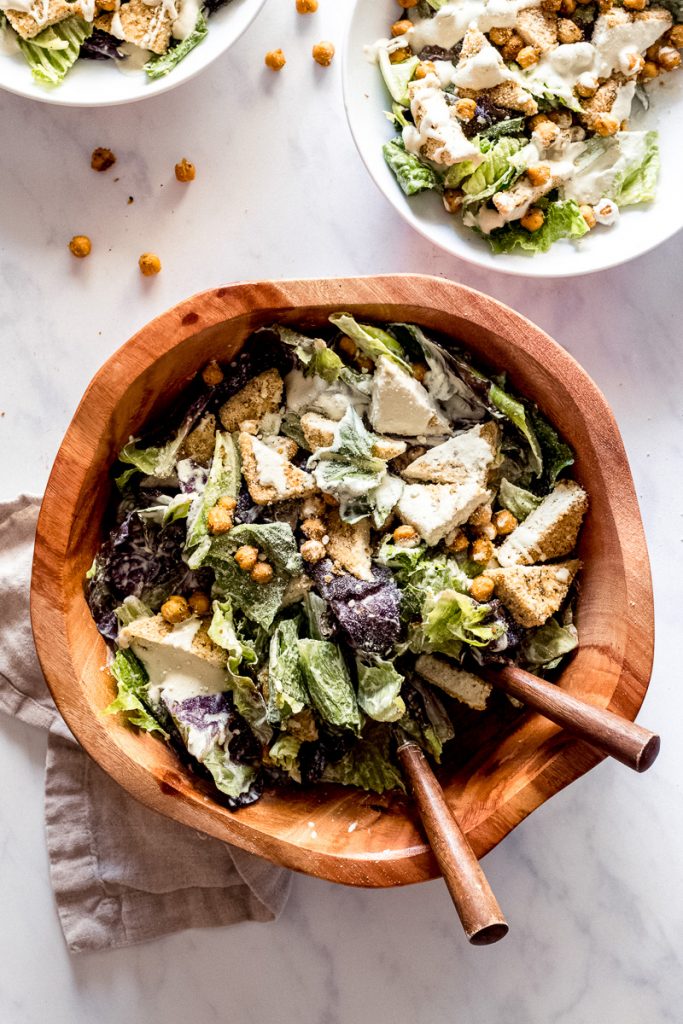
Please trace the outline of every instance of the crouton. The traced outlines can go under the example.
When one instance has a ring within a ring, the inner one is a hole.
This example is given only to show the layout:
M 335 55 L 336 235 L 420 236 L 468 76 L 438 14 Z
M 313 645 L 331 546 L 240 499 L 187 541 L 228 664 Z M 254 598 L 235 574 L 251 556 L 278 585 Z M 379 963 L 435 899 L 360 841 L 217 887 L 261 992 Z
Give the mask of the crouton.
M 556 47 L 558 43 L 558 19 L 556 13 L 545 11 L 537 7 L 530 7 L 520 10 L 517 15 L 516 29 L 526 44 L 533 46 L 542 54 L 548 52 Z
M 483 87 L 493 88 L 511 78 L 511 74 L 506 66 L 500 53 L 474 25 L 470 25 L 464 37 L 460 55 L 453 78 L 455 85 L 459 88 L 479 89 Z
M 214 452 L 216 435 L 216 417 L 209 412 L 201 420 L 197 427 L 187 437 L 181 449 L 180 458 L 189 458 L 202 466 L 207 466 L 211 460 Z
M 449 106 L 437 75 L 429 72 L 423 79 L 415 79 L 408 87 L 415 127 L 410 126 L 404 130 L 407 144 L 411 136 L 421 145 L 420 154 L 436 163 L 447 167 L 469 158 L 475 166 L 482 161 L 483 157 L 480 151 L 465 137 L 454 106 Z
M 622 7 L 616 7 L 599 16 L 594 25 L 591 41 L 597 52 L 599 64 L 596 70 L 599 78 L 606 79 L 619 67 L 620 56 L 625 49 L 635 49 L 641 53 L 648 49 L 666 31 L 670 28 L 673 20 L 669 11 L 656 7 L 640 12 L 631 14 Z
M 171 37 L 173 19 L 166 5 L 149 6 L 142 0 L 130 0 L 126 3 L 123 3 L 119 11 L 119 21 L 125 40 L 157 54 L 163 54 L 167 52 Z
M 498 443 L 498 428 L 492 421 L 483 425 L 478 425 L 433 448 L 410 464 L 402 473 L 406 479 L 434 483 L 460 485 L 473 478 L 482 487 L 486 486 L 489 470 L 496 455 Z
M 588 497 L 578 483 L 572 480 L 559 482 L 550 494 L 545 497 L 541 503 L 506 539 L 496 551 L 497 560 L 501 566 L 528 565 L 566 556 L 574 548 L 583 519 L 588 507 Z
M 332 445 L 335 434 L 336 423 L 316 413 L 306 413 L 301 418 L 301 427 L 307 444 L 312 451 Z M 373 446 L 373 456 L 389 461 L 401 455 L 406 451 L 407 446 L 404 441 L 378 436 Z
M 329 541 L 327 545 L 327 553 L 333 560 L 357 578 L 366 581 L 370 581 L 374 578 L 371 565 L 370 523 L 368 518 L 361 519 L 355 524 L 346 523 L 341 520 L 336 510 L 331 510 L 328 520 L 328 531 Z
M 225 430 L 236 431 L 244 420 L 259 420 L 266 414 L 276 412 L 282 403 L 283 382 L 278 370 L 271 369 L 252 379 L 238 392 L 224 403 L 219 410 L 220 420 Z
M 453 663 L 432 655 L 420 655 L 416 661 L 415 668 L 419 675 L 432 685 L 436 686 L 452 697 L 476 711 L 485 711 L 493 687 L 474 674 L 456 667 Z
M 459 94 L 465 98 L 483 99 L 492 104 L 512 110 L 518 110 L 528 116 L 532 116 L 538 112 L 538 105 L 532 94 L 525 89 L 516 81 L 511 80 L 500 83 L 492 88 L 481 91 L 469 89 L 460 89 Z
M 78 1 L 70 3 L 65 0 L 36 0 L 29 11 L 8 10 L 4 12 L 10 24 L 20 37 L 26 40 L 32 39 L 47 28 L 73 15 L 82 15 L 81 5 Z
M 452 533 L 459 526 L 466 522 L 474 510 L 482 504 L 491 500 L 491 493 L 484 489 L 475 481 L 471 480 L 461 485 L 445 484 L 410 484 L 406 485 L 396 507 L 398 515 L 402 522 L 415 528 L 428 545 L 435 545 Z
M 305 497 L 315 492 L 316 486 L 314 478 L 309 474 L 291 464 L 285 456 L 263 442 L 249 434 L 242 432 L 239 436 L 238 442 L 242 463 L 242 470 L 250 495 L 256 504 L 263 505 Z
M 496 595 L 510 612 L 517 623 L 526 628 L 531 628 L 543 625 L 549 617 L 559 610 L 580 567 L 578 559 L 565 562 L 541 566 L 517 566 L 506 568 L 486 570 L 485 575 L 493 581 Z

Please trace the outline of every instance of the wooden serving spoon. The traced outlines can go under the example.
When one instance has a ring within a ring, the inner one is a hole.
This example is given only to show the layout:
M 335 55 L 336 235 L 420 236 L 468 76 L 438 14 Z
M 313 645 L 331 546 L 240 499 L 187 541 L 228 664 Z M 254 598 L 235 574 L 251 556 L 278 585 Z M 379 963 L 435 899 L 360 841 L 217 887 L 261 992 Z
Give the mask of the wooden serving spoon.
M 478 674 L 492 685 L 534 709 L 547 718 L 638 772 L 644 772 L 653 764 L 660 750 L 660 736 L 608 710 L 592 706 L 557 686 L 539 678 L 516 666 L 508 665 L 500 668 L 484 668 L 478 670 Z
M 487 945 L 499 941 L 508 933 L 508 925 L 472 848 L 447 803 L 442 790 L 420 747 L 413 740 L 401 739 L 397 751 L 400 763 L 418 809 L 424 828 L 469 942 L 475 945 Z

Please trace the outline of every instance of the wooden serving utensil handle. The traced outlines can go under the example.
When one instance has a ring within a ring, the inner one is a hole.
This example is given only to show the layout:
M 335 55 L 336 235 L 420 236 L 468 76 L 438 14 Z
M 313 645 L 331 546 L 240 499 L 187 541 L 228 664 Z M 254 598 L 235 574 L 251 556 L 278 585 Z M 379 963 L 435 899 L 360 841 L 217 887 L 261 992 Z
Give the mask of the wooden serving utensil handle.
M 660 750 L 660 736 L 612 712 L 588 704 L 555 685 L 539 678 L 515 666 L 504 666 L 499 669 L 489 668 L 479 671 L 485 680 L 537 711 L 549 719 L 638 772 L 644 772 L 653 764 Z
M 424 828 L 469 941 L 475 945 L 486 945 L 501 940 L 508 932 L 508 926 L 497 901 L 479 864 L 475 854 L 446 802 L 443 792 L 420 747 L 411 740 L 399 744 L 398 753 L 399 759 L 421 817 Z

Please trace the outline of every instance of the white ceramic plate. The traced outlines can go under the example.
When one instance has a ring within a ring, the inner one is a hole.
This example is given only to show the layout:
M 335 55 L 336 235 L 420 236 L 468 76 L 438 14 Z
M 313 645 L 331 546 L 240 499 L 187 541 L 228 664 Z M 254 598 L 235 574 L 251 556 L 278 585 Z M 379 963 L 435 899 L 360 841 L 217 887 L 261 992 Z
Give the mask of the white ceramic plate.
M 446 214 L 438 197 L 428 192 L 409 198 L 403 194 L 382 156 L 382 144 L 396 133 L 382 112 L 391 107 L 378 67 L 367 59 L 363 47 L 389 35 L 389 26 L 396 18 L 396 0 L 356 0 L 345 47 L 343 74 L 346 111 L 353 136 L 361 156 L 374 181 L 396 211 L 422 235 L 451 254 L 483 267 L 512 274 L 540 277 L 563 277 L 588 273 L 618 265 L 646 252 L 667 239 L 683 226 L 683 203 L 681 199 L 681 169 L 683 165 L 683 72 L 675 72 L 650 86 L 651 107 L 642 117 L 636 127 L 659 128 L 662 168 L 657 198 L 653 203 L 624 210 L 618 224 L 612 228 L 599 228 L 586 235 L 579 243 L 557 242 L 548 253 L 531 256 L 523 254 L 493 255 L 486 242 Z
M 61 85 L 54 88 L 46 88 L 33 81 L 30 69 L 21 54 L 7 54 L 0 52 L 0 87 L 16 94 L 44 102 L 77 107 L 99 107 L 126 103 L 161 94 L 193 77 L 226 51 L 240 37 L 263 7 L 265 0 L 233 0 L 208 18 L 209 31 L 203 42 L 196 47 L 167 76 L 151 82 L 143 71 L 121 72 L 113 61 L 79 60 L 70 71 Z

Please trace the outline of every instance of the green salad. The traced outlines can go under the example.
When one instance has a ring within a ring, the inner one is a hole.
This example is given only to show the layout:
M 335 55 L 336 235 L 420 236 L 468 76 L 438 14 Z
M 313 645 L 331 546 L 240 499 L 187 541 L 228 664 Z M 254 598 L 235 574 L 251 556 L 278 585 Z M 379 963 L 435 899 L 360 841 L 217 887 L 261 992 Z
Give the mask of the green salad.
M 395 755 L 397 741 L 410 736 L 438 763 L 447 744 L 463 742 L 460 711 L 478 718 L 498 699 L 480 673 L 482 666 L 513 663 L 541 674 L 552 672 L 578 644 L 571 606 L 580 563 L 573 553 L 587 505 L 587 494 L 569 475 L 573 452 L 535 406 L 512 392 L 502 376 L 488 376 L 462 351 L 411 323 L 370 324 L 341 311 L 321 330 L 305 333 L 280 324 L 254 332 L 233 363 L 209 362 L 186 390 L 179 407 L 142 438 L 131 438 L 119 454 L 107 535 L 86 578 L 87 600 L 99 630 L 112 646 L 111 672 L 118 691 L 107 711 L 171 744 L 232 809 L 250 804 L 268 787 L 336 783 L 381 793 L 404 787 Z

